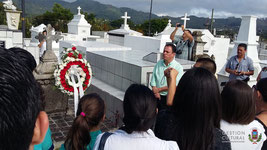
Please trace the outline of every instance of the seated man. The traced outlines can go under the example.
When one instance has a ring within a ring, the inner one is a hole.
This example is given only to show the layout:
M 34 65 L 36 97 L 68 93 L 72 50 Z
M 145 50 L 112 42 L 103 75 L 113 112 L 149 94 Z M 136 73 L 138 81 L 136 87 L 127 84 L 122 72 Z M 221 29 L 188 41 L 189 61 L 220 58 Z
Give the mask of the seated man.
M 47 36 L 47 32 L 45 29 L 43 32 L 39 34 L 39 40 L 40 44 L 39 42 L 38 46 L 40 50 L 39 57 L 40 55 L 40 60 L 42 61 L 43 56 L 46 50 L 46 41 L 45 37 Z
M 37 83 L 34 78 L 30 69 L 25 69 L 28 67 L 18 59 L 13 52 L 0 48 L 0 114 L 0 149 L 7 150 L 22 150 L 33 149 L 33 145 L 41 143 L 43 140 L 47 131 L 49 122 L 47 115 L 44 111 L 40 111 L 41 107 L 40 92 Z

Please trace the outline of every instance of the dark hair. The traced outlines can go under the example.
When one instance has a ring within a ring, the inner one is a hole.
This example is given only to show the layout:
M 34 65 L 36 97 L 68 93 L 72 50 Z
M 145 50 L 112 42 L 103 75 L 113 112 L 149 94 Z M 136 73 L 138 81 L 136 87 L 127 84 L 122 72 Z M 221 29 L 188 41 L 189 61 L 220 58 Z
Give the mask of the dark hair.
M 157 106 L 157 102 L 152 91 L 147 87 L 143 85 L 139 84 L 132 84 L 126 91 L 124 98 L 123 104 L 124 116 L 123 121 L 125 125 L 122 129 L 126 131 L 126 132 L 130 134 L 134 131 L 140 131 L 138 132 L 146 131 L 153 126 L 156 116 L 157 112 L 156 111 Z
M 222 94 L 221 92 L 222 100 L 222 118 L 226 121 L 230 123 L 244 124 L 248 124 L 252 121 L 254 120 L 255 114 L 255 103 L 253 99 L 253 93 L 251 88 L 244 82 L 240 80 L 234 80 L 228 82 L 223 89 Z
M 172 49 L 172 53 L 175 53 L 176 51 L 176 46 L 172 43 L 166 43 L 165 47 L 170 46 Z
M 103 119 L 105 112 L 105 105 L 103 100 L 97 93 L 94 93 L 83 96 L 79 102 L 76 117 L 71 128 L 69 132 L 66 140 L 64 144 L 66 150 L 86 150 L 86 146 L 90 143 L 91 139 L 90 134 L 90 130 L 94 127 L 98 126 L 99 124 Z M 86 116 L 81 115 L 82 111 L 85 115 Z
M 175 139 L 179 145 L 180 149 L 187 150 L 191 150 L 195 149 L 202 150 L 206 150 L 212 148 L 214 143 L 214 129 L 220 127 L 221 111 L 221 99 L 220 95 L 217 81 L 214 75 L 209 71 L 205 69 L 201 68 L 194 68 L 187 71 L 182 77 L 177 87 L 172 108 L 175 117 L 179 123 L 177 125 L 174 129 Z
M 246 51 L 247 49 L 247 44 L 241 43 L 237 46 L 239 47 L 243 47 Z
M 39 89 L 31 71 L 29 69 L 25 69 L 27 66 L 16 57 L 14 53 L 5 49 L 0 49 L 0 112 L 0 149 L 13 149 L 28 150 L 31 143 L 34 131 L 36 119 L 40 111 L 41 104 L 40 100 Z
M 188 31 L 192 36 L 192 32 L 190 30 L 187 29 L 183 31 Z
M 37 64 L 32 54 L 27 51 L 27 50 L 17 47 L 12 47 L 14 48 L 10 48 L 6 50 L 9 51 L 13 52 L 18 59 L 25 65 L 26 65 L 28 69 L 30 69 L 31 72 L 33 72 L 37 65 Z M 45 107 L 45 100 L 44 91 L 39 82 L 37 82 L 40 93 L 41 107 L 41 111 L 44 111 Z
M 13 52 L 13 54 L 14 52 L 17 58 L 18 56 L 18 60 L 19 58 L 21 62 L 22 61 L 32 72 L 36 67 L 37 65 L 35 60 L 31 53 L 30 53 L 27 51 L 21 48 L 17 47 L 12 47 L 14 48 L 7 49 Z
M 216 72 L 216 67 L 217 69 L 215 61 L 209 58 L 200 58 L 195 62 L 200 63 L 200 67 L 204 68 L 208 70 L 212 73 L 215 74 Z
M 257 82 L 256 89 L 257 87 L 257 89 L 261 94 L 263 98 L 263 100 L 266 104 L 267 102 L 267 78 L 263 78 L 261 79 Z

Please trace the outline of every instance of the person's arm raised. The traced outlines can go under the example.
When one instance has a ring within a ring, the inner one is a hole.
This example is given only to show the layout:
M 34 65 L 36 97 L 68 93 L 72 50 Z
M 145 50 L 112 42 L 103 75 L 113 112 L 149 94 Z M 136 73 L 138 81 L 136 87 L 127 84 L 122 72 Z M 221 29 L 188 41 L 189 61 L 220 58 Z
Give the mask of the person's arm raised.
M 167 100 L 166 99 L 167 106 L 172 106 L 174 97 L 176 90 L 176 78 L 178 74 L 178 71 L 173 68 L 170 68 L 166 69 L 164 73 L 167 78 L 168 87 L 168 91 Z
M 176 25 L 174 31 L 171 33 L 170 38 L 173 42 L 174 40 L 174 38 L 176 33 L 178 29 L 178 27 L 180 23 L 176 23 Z

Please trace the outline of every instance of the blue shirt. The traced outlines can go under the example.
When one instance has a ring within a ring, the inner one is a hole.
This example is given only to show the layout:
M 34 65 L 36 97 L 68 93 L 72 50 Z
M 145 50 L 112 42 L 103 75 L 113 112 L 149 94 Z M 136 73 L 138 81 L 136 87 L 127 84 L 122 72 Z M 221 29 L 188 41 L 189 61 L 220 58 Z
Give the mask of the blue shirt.
M 92 150 L 95 144 L 97 136 L 102 133 L 101 130 L 97 130 L 97 131 L 90 132 L 91 141 L 90 142 L 88 146 L 87 144 L 87 150 Z M 62 144 L 60 148 L 60 150 L 65 150 L 64 144 Z
M 185 41 L 183 39 L 181 36 L 176 35 L 174 38 L 173 43 L 176 44 L 176 52 L 180 51 L 182 52 L 181 54 L 177 53 L 177 58 L 182 59 L 188 60 L 188 54 L 190 59 L 192 56 L 192 48 L 194 45 L 194 39 L 191 43 L 189 40 Z
M 53 150 L 54 148 L 54 144 L 53 146 L 51 135 L 51 131 L 49 127 L 48 128 L 48 129 L 44 139 L 42 143 L 37 145 L 34 145 L 34 150 Z
M 242 72 L 254 71 L 254 68 L 252 59 L 246 56 L 239 62 L 238 59 L 237 55 L 232 57 L 228 60 L 226 67 L 227 68 L 233 70 L 237 70 L 239 72 L 244 71 Z M 238 79 L 236 80 L 244 80 L 248 77 L 250 76 L 246 75 L 241 75 L 237 76 L 233 74 L 230 74 L 229 77 L 230 82 L 232 80 Z
M 178 83 L 181 78 L 183 74 L 183 68 L 174 58 L 173 61 L 168 64 L 168 66 L 166 66 L 163 59 L 159 61 L 158 62 L 155 66 L 153 72 L 150 84 L 151 87 L 156 86 L 158 88 L 167 86 L 167 80 L 165 76 L 164 77 L 164 72 L 166 69 L 171 67 L 172 68 L 176 69 L 178 72 L 178 74 L 176 78 L 176 85 L 178 85 Z M 160 92 L 160 95 L 164 95 L 163 96 L 167 95 L 167 91 L 162 91 L 164 92 Z

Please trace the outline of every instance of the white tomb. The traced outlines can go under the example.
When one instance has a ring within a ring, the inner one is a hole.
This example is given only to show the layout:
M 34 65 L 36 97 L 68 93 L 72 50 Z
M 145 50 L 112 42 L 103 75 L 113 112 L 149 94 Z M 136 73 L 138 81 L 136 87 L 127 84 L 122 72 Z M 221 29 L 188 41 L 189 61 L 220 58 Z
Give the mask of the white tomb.
M 84 17 L 86 17 L 80 13 L 81 8 L 80 6 L 76 9 L 78 9 L 78 14 L 73 16 L 75 17 L 70 21 L 72 22 L 68 23 L 68 33 L 71 34 L 78 35 L 82 38 L 86 38 L 91 35 L 91 25 L 86 21 Z
M 5 48 L 17 47 L 21 47 L 21 48 L 23 47 L 23 43 L 22 32 L 18 30 L 9 30 L 6 26 L 2 26 L 0 29 L 0 41 L 4 42 L 5 44 Z
M 99 36 L 95 36 L 91 35 L 91 26 L 86 20 L 84 15 L 80 13 L 81 8 L 80 5 L 77 9 L 78 11 L 77 15 L 74 15 L 74 18 L 68 24 L 68 33 L 64 33 L 62 34 L 63 38 L 63 40 L 83 41 L 95 41 L 101 37 Z
M 124 18 L 124 25 L 123 23 L 120 29 L 118 29 L 112 30 L 108 32 L 109 36 L 109 43 L 124 46 L 124 39 L 126 35 L 137 36 L 142 36 L 142 33 L 140 33 L 130 29 L 128 24 L 127 23 L 127 19 L 131 18 L 128 15 L 127 17 L 127 12 L 125 12 L 125 15 L 121 17 Z

